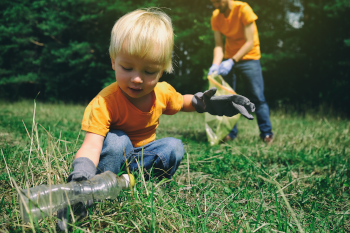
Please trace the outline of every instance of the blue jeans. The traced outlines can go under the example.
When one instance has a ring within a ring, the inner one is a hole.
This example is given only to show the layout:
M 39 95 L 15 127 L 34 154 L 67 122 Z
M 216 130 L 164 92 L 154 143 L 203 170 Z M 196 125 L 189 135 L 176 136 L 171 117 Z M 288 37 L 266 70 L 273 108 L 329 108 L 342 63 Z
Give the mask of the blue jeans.
M 139 166 L 143 166 L 145 173 L 147 179 L 150 174 L 148 174 L 152 167 L 152 176 L 161 178 L 165 177 L 171 179 L 178 167 L 184 155 L 184 148 L 181 140 L 169 137 L 153 141 L 141 147 L 134 148 L 128 136 L 123 131 L 117 130 L 110 130 L 106 136 L 101 153 L 99 163 L 97 167 L 97 174 L 101 173 L 108 170 L 118 175 L 123 165 L 123 170 L 125 170 L 125 166 L 124 151 L 128 161 L 130 170 L 135 171 L 139 170 Z
M 249 92 L 247 97 L 255 104 L 256 110 L 256 115 L 258 124 L 260 131 L 260 137 L 263 138 L 268 135 L 273 135 L 271 123 L 269 117 L 269 108 L 266 102 L 264 95 L 264 84 L 261 67 L 260 60 L 245 60 L 236 63 L 233 68 L 229 73 L 229 74 L 223 77 L 227 82 L 230 82 L 229 78 L 232 77 L 233 89 L 236 90 L 236 83 L 237 75 L 240 75 L 243 79 L 248 85 L 248 90 Z M 228 135 L 232 138 L 236 138 L 238 132 L 236 124 Z

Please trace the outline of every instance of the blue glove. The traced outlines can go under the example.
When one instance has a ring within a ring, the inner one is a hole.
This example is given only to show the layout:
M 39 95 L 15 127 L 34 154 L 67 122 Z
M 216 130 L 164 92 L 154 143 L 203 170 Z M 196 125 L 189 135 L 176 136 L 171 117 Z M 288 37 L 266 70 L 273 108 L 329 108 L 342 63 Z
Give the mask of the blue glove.
M 196 93 L 193 97 L 191 103 L 198 113 L 208 112 L 210 115 L 227 116 L 231 117 L 239 113 L 249 120 L 253 120 L 255 118 L 247 111 L 254 112 L 255 110 L 255 104 L 251 103 L 249 99 L 243 96 L 239 95 L 228 95 L 214 96 L 217 90 L 215 87 L 208 90 L 203 93 L 201 92 Z
M 218 71 L 219 67 L 217 64 L 212 64 L 212 66 L 210 67 L 208 75 L 212 74 L 213 72 Z
M 233 59 L 228 59 L 222 62 L 221 63 L 218 70 L 218 74 L 221 75 L 226 76 L 231 70 L 235 63 L 234 63 Z
M 73 161 L 73 171 L 68 177 L 67 182 L 74 181 L 80 181 L 89 179 L 96 175 L 96 169 L 95 165 L 89 158 L 83 157 L 79 157 Z M 67 231 L 68 219 L 67 220 L 69 206 L 68 208 L 61 209 L 57 211 L 57 218 L 59 219 L 57 224 L 60 230 L 63 231 Z M 84 217 L 88 214 L 87 213 L 85 206 L 89 207 L 93 204 L 93 200 L 89 200 L 86 204 L 81 202 L 73 206 L 72 207 L 72 208 L 76 214 L 77 213 L 80 217 Z

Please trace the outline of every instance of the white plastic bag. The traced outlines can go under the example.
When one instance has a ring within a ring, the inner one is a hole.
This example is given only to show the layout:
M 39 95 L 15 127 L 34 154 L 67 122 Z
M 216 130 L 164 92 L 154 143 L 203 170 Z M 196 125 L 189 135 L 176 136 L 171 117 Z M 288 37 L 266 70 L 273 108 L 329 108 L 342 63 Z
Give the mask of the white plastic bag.
M 231 117 L 223 116 L 213 116 L 206 112 L 205 115 L 205 124 L 206 132 L 208 140 L 212 146 L 218 144 L 223 138 L 227 136 L 234 126 L 238 120 L 241 114 L 236 115 Z M 224 95 L 228 95 L 237 94 L 224 80 L 222 77 L 215 72 L 208 77 L 209 85 L 209 89 L 216 86 L 217 90 L 216 94 L 217 96 Z

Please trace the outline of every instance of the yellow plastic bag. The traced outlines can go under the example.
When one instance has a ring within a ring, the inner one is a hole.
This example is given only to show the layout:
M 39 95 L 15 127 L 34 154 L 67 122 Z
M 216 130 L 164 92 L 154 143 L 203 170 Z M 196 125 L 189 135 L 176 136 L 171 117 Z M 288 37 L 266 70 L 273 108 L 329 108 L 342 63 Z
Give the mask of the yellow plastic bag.
M 225 137 L 226 137 L 238 120 L 241 114 L 236 115 L 231 117 L 223 116 L 213 116 L 206 112 L 205 115 L 205 126 L 207 137 L 209 142 L 212 146 L 217 144 Z M 216 86 L 217 90 L 216 94 L 217 96 L 224 95 L 228 95 L 237 94 L 224 80 L 222 77 L 215 72 L 208 76 L 209 84 L 209 89 Z

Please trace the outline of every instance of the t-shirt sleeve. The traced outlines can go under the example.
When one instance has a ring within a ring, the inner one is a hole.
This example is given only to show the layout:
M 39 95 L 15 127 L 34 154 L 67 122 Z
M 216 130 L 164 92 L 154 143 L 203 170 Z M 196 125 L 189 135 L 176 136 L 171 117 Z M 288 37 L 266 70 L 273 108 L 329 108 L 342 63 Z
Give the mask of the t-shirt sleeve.
M 211 27 L 213 31 L 219 31 L 219 29 L 216 23 L 216 17 L 213 15 L 212 14 L 211 21 Z
M 247 4 L 245 4 L 242 9 L 241 12 L 241 21 L 243 25 L 247 25 L 253 22 L 258 19 L 257 15 L 253 12 L 252 8 Z
M 86 108 L 84 114 L 81 129 L 85 131 L 97 134 L 102 136 L 106 136 L 109 131 L 109 129 L 111 122 L 111 112 L 108 108 L 108 106 L 105 99 L 104 98 L 100 96 L 96 96 L 89 104 Z
M 170 115 L 172 115 L 180 111 L 183 105 L 183 98 L 182 94 L 178 93 L 170 84 L 165 83 L 166 107 L 165 111 L 163 111 L 163 114 Z

